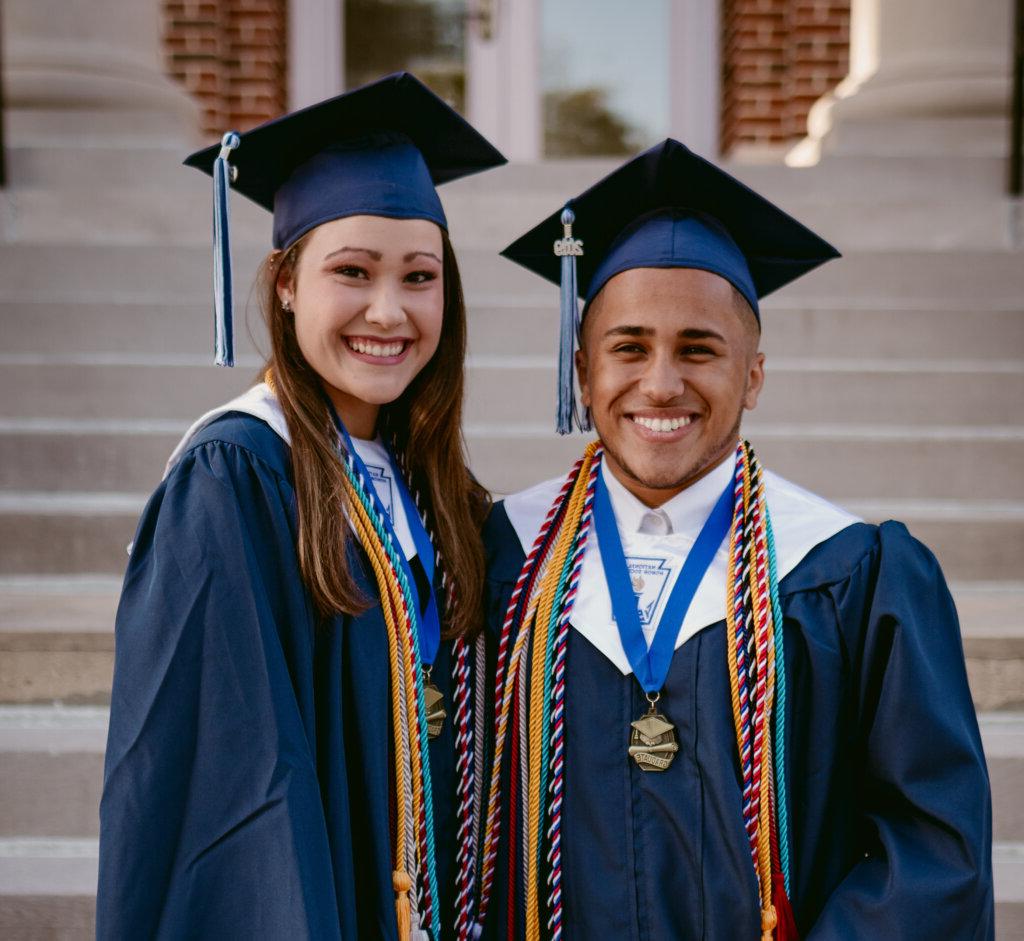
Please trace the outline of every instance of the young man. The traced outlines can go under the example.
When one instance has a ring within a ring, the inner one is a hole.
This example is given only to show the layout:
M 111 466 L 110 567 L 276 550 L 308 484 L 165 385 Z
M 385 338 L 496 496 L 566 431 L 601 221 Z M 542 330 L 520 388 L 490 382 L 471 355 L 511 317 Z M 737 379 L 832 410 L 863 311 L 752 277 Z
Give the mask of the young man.
M 621 167 L 506 249 L 506 255 L 563 286 L 561 431 L 574 414 L 571 361 L 577 288 L 585 303 L 575 359 L 583 403 L 599 437 L 569 475 L 510 497 L 495 508 L 487 528 L 491 627 L 499 637 L 495 761 L 484 833 L 483 903 L 490 937 L 733 941 L 757 938 L 992 938 L 990 789 L 964 665 L 956 613 L 936 559 L 896 521 L 873 526 L 762 469 L 740 433 L 742 413 L 755 407 L 765 377 L 758 298 L 836 255 L 831 246 L 722 171 L 670 140 Z

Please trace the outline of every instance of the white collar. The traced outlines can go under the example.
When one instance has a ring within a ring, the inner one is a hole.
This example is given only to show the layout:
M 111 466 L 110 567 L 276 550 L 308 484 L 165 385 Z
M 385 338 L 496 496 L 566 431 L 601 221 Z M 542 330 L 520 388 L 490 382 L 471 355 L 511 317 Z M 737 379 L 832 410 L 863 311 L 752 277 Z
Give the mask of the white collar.
M 813 548 L 858 521 L 857 517 L 771 472 L 765 472 L 765 486 L 775 536 L 778 576 L 780 580 L 796 567 Z M 611 614 L 611 605 L 596 539 L 592 531 L 586 547 L 578 594 L 571 619 L 572 627 L 584 636 L 626 675 L 632 672 Z M 686 526 L 663 537 L 620 531 L 627 556 L 638 545 L 642 554 L 648 547 L 661 554 L 675 553 L 684 559 L 733 468 L 729 460 L 672 500 L 672 516 Z M 702 629 L 724 620 L 726 611 L 726 587 L 728 572 L 728 546 L 724 541 L 695 595 L 675 641 L 676 649 Z M 505 499 L 504 509 L 524 551 L 528 554 L 550 507 L 560 491 L 565 478 L 555 478 Z M 620 507 L 613 501 L 617 522 Z M 629 519 L 628 502 L 622 518 Z
M 285 416 L 275 395 L 267 384 L 261 382 L 234 399 L 207 412 L 194 422 L 173 451 L 167 462 L 164 473 L 165 478 L 181 458 L 197 434 L 215 419 L 229 412 L 239 412 L 251 415 L 265 422 L 290 447 L 290 437 Z M 404 507 L 398 493 L 394 479 L 399 471 L 393 465 L 387 450 L 379 439 L 371 440 L 353 438 L 353 445 L 366 465 L 379 496 L 392 517 L 393 525 L 406 558 L 410 560 L 417 554 Z
M 192 424 L 172 452 L 166 464 L 164 474 L 165 478 L 178 462 L 191 443 L 192 439 L 206 426 L 219 417 L 227 413 L 236 411 L 251 415 L 264 421 L 290 447 L 290 437 L 285 416 L 276 397 L 267 384 L 262 381 L 234 399 L 205 413 Z
M 617 525 L 621 534 L 643 533 L 651 531 L 644 524 L 650 516 L 663 516 L 671 526 L 671 533 L 698 533 L 732 477 L 734 461 L 727 457 L 723 462 L 693 484 L 671 498 L 659 507 L 653 509 L 647 506 L 628 490 L 622 482 L 608 469 L 606 461 L 602 461 L 601 473 L 609 494 Z

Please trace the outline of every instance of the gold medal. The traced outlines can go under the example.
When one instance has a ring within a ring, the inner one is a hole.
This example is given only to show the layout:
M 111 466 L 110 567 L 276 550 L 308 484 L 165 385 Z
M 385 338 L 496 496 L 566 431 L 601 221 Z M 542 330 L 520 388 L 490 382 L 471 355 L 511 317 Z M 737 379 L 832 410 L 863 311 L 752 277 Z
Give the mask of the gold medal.
M 639 719 L 631 723 L 629 754 L 643 771 L 664 771 L 669 767 L 679 749 L 675 726 L 663 715 L 657 711 L 655 705 L 661 694 L 647 694 L 650 705 L 648 712 Z
M 425 703 L 428 739 L 434 739 L 440 734 L 447 714 L 444 705 L 444 697 L 442 692 L 431 682 L 429 669 L 425 669 L 424 699 Z

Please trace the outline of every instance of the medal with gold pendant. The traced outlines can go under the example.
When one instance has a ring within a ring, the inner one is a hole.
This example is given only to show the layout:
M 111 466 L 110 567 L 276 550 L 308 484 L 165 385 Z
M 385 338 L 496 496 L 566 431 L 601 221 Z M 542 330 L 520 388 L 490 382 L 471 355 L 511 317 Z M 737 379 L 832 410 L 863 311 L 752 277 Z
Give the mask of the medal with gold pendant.
M 648 711 L 630 724 L 628 754 L 642 771 L 666 771 L 679 750 L 676 727 L 657 707 L 671 664 L 679 630 L 698 587 L 730 528 L 732 520 L 732 483 L 727 486 L 712 509 L 687 557 L 666 603 L 649 648 L 643 633 L 638 608 L 638 593 L 629 572 L 602 469 L 596 484 L 592 524 L 596 532 L 614 617 L 622 645 L 634 674 L 645 692 L 649 706 Z
M 657 694 L 648 694 L 649 709 L 642 717 L 631 723 L 631 731 L 628 753 L 643 771 L 664 771 L 670 766 L 679 748 L 676 728 L 664 715 L 657 711 L 656 704 L 661 695 Z

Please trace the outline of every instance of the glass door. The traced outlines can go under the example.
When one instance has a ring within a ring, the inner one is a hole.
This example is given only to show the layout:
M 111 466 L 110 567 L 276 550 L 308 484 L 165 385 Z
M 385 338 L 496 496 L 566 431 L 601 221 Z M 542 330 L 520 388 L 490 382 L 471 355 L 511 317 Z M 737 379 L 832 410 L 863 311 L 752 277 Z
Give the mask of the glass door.
M 619 0 L 541 0 L 541 91 L 543 102 L 543 154 L 548 157 L 620 156 L 635 153 L 668 136 L 671 124 L 670 77 L 671 0 L 651 0 L 625 5 Z
M 351 89 L 391 72 L 403 70 L 411 71 L 435 92 L 464 115 L 466 107 L 466 0 L 344 0 L 344 85 Z

